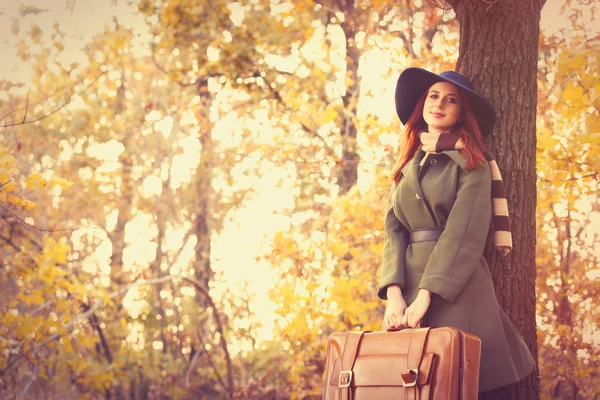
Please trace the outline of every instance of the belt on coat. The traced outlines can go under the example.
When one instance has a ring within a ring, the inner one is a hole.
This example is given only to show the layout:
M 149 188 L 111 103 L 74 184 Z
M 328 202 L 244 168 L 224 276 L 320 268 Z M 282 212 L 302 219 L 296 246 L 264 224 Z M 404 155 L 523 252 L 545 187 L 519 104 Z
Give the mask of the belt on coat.
M 409 244 L 420 242 L 431 241 L 437 241 L 441 235 L 444 229 L 424 229 L 422 230 L 418 230 L 409 232 L 408 239 Z

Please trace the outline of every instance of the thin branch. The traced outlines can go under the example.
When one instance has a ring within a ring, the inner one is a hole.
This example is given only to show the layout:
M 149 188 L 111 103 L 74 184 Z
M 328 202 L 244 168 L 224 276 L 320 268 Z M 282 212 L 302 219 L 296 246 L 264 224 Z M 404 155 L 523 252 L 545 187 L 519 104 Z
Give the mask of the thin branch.
M 22 124 L 26 122 L 27 118 L 27 114 L 29 105 L 29 99 L 31 91 L 31 88 L 28 88 L 26 99 L 25 110 L 23 117 Z
M 183 243 L 181 247 L 180 247 L 175 255 L 171 257 L 171 256 L 167 255 L 167 259 L 169 264 L 175 264 L 180 256 L 187 243 L 193 232 L 192 231 L 192 227 L 190 227 L 183 239 L 182 243 Z
M 452 7 L 446 0 L 442 0 L 442 4 L 438 3 L 440 2 L 436 0 L 425 0 L 427 3 L 436 8 L 438 8 L 442 10 L 447 11 L 452 9 Z
M 52 229 L 40 228 L 28 223 L 22 218 L 14 212 L 9 208 L 1 204 L 0 203 L 0 207 L 9 213 L 24 225 L 30 228 L 34 229 L 43 233 L 53 232 L 57 232 L 74 231 L 81 228 L 70 228 Z
M 25 337 L 15 346 L 11 349 L 11 353 L 14 352 L 18 352 L 25 343 L 27 339 L 27 337 Z M 42 326 L 42 324 L 44 323 L 40 322 L 35 329 L 34 329 L 30 332 L 29 333 L 30 336 L 35 336 L 35 335 L 39 330 Z M 11 357 L 7 358 L 10 359 L 10 358 Z
M 575 160 L 571 160 L 569 157 L 565 158 L 556 157 L 552 154 L 548 154 L 550 155 L 544 155 L 544 157 L 560 162 L 564 162 L 564 163 L 577 165 L 582 166 L 587 166 L 592 167 L 593 165 L 594 164 Z
M 213 370 L 219 383 L 225 391 L 229 396 L 227 397 L 231 398 L 229 391 L 219 372 L 210 355 L 211 354 L 206 354 L 206 358 L 208 363 Z M 204 339 L 199 328 L 197 328 L 196 331 L 200 344 L 204 343 Z M 200 345 L 198 349 L 195 353 L 198 354 L 203 349 Z M 191 372 L 192 365 L 190 365 L 188 372 Z
M 261 72 L 259 66 L 255 63 L 254 63 L 249 57 L 245 56 L 241 59 L 248 64 L 250 68 L 254 69 L 253 77 L 260 77 L 265 83 L 267 89 L 275 100 L 286 109 L 289 108 L 281 94 L 271 83 Z M 316 130 L 311 129 L 303 122 L 299 122 L 305 132 L 314 137 L 320 139 L 324 147 L 328 152 L 328 154 L 332 155 L 334 154 L 333 150 L 329 147 L 324 138 L 317 133 Z M 252 35 L 252 39 L 254 39 Z
M 219 337 L 220 346 L 224 352 L 227 371 L 227 396 L 231 399 L 233 390 L 233 374 L 230 354 L 227 347 L 227 343 L 225 339 L 225 335 L 222 324 L 220 319 L 218 310 L 207 290 L 200 284 L 200 282 L 192 278 L 186 277 L 182 277 L 183 280 L 192 284 L 205 298 L 213 310 L 213 315 L 220 338 Z
M 156 68 L 160 71 L 169 76 L 171 74 L 157 61 L 154 47 L 154 45 L 151 54 L 151 59 Z M 175 81 L 176 83 L 182 87 L 186 87 L 195 85 L 195 82 L 184 82 L 177 80 L 179 81 Z
M 6 128 L 20 125 L 24 125 L 41 121 L 42 120 L 49 117 L 54 114 L 63 109 L 70 101 L 70 100 L 71 99 L 67 100 L 61 105 L 57 108 L 46 114 L 38 118 L 31 120 L 27 120 L 29 121 L 24 120 L 20 122 L 8 124 L 1 125 L 0 128 Z
M 226 390 L 228 398 L 232 398 L 233 384 L 233 378 L 231 364 L 231 360 L 224 336 L 223 326 L 220 319 L 218 310 L 208 292 L 202 286 L 199 282 L 192 278 L 169 275 L 161 277 L 151 280 L 138 281 L 117 290 L 109 294 L 109 299 L 113 299 L 121 294 L 125 293 L 130 289 L 137 286 L 158 284 L 174 280 L 179 278 L 193 284 L 196 288 L 206 299 L 213 311 L 213 315 L 220 335 L 220 344 L 226 358 L 227 368 L 227 386 L 217 373 L 217 376 Z M 0 377 L 9 369 L 18 362 L 30 354 L 35 352 L 52 341 L 60 339 L 63 335 L 56 333 L 51 336 L 17 357 L 0 370 Z M 92 307 L 87 308 L 87 311 L 77 316 L 69 323 L 64 325 L 65 331 L 69 332 L 73 329 L 75 325 L 84 320 L 90 320 L 95 316 L 95 312 L 104 305 L 103 299 L 98 299 Z M 193 364 L 193 360 L 186 375 L 188 377 Z
M 30 107 L 32 107 L 36 105 L 41 104 L 45 101 L 46 101 L 50 98 L 53 98 L 56 94 L 60 92 L 61 88 L 57 88 L 53 93 L 47 95 L 46 99 L 35 102 L 28 103 Z M 22 110 L 26 111 L 26 107 L 21 107 L 23 108 L 17 108 L 13 109 L 7 114 L 0 117 L 0 121 L 2 121 L 6 119 L 12 115 Z
M 207 82 L 209 78 L 221 76 L 223 74 L 218 74 L 207 74 L 201 77 L 203 79 L 196 79 L 186 82 L 180 80 L 176 80 L 170 79 L 181 87 L 188 87 L 201 85 L 202 83 Z M 153 47 L 151 54 L 151 59 L 156 68 L 167 76 L 172 77 L 168 70 L 160 64 L 156 58 L 156 54 Z
M 600 174 L 600 173 L 592 173 L 578 177 L 567 178 L 559 180 L 559 182 L 579 181 L 588 178 L 597 178 Z M 538 179 L 539 182 L 550 183 L 554 181 L 550 179 Z
M 320 140 L 329 155 L 333 155 L 334 153 L 330 146 L 328 145 L 323 137 L 317 133 L 317 131 L 308 127 L 302 120 L 299 123 L 303 130 L 310 135 Z M 266 78 L 267 77 L 262 77 L 269 91 L 277 102 L 285 108 L 285 109 L 289 108 L 285 101 L 283 99 L 280 92 L 274 88 Z
M 80 92 L 76 92 L 72 95 L 67 98 L 62 104 L 55 109 L 44 115 L 38 118 L 31 120 L 24 120 L 20 122 L 0 125 L 0 128 L 5 128 L 33 123 L 38 122 L 49 117 L 54 114 L 61 110 L 70 103 L 72 98 L 73 98 L 74 94 L 78 94 L 83 93 L 89 89 L 99 78 L 107 72 L 107 71 L 102 72 L 94 79 L 82 90 Z M 29 100 L 27 99 L 26 109 L 25 116 L 27 115 L 27 105 Z
M 18 252 L 21 252 L 21 249 L 10 239 L 12 238 L 3 237 L 5 236 L 0 235 L 0 239 L 1 239 L 4 241 Z
M 29 372 L 28 374 L 30 378 L 23 389 L 23 390 L 17 398 L 19 400 L 21 400 L 26 399 L 26 395 L 30 388 L 33 383 L 37 378 L 37 376 L 39 365 L 36 365 L 33 372 Z
M 113 364 L 113 356 L 103 331 L 101 327 L 100 328 L 100 323 L 96 313 L 92 313 L 89 319 L 90 324 L 92 327 L 98 334 L 102 348 L 109 364 Z M 82 307 L 83 311 L 87 313 L 90 309 L 89 305 L 83 302 Z
M 52 304 L 54 304 L 54 301 L 47 301 L 45 302 L 34 309 L 26 313 L 29 315 L 33 315 L 43 310 Z
M 185 386 L 189 388 L 189 380 L 191 375 L 192 369 L 198 356 L 202 351 L 203 350 L 201 346 L 199 346 L 197 350 L 194 353 L 187 370 L 185 376 Z M 219 379 L 220 381 L 220 375 L 216 375 Z M 223 388 L 225 388 L 225 386 L 222 382 Z
M 166 282 L 178 278 L 178 276 L 168 275 L 163 277 L 154 279 L 135 282 L 119 289 L 109 294 L 107 298 L 112 299 L 126 292 L 131 288 L 144 285 L 151 285 Z M 0 370 L 0 376 L 4 375 L 9 369 L 19 361 L 53 341 L 60 339 L 63 335 L 59 333 L 55 333 L 48 338 L 17 357 Z M 94 305 L 90 307 L 88 311 L 78 315 L 68 323 L 64 325 L 64 329 L 68 333 L 74 328 L 76 324 L 85 320 L 89 320 L 96 311 L 104 305 L 104 299 L 97 299 Z

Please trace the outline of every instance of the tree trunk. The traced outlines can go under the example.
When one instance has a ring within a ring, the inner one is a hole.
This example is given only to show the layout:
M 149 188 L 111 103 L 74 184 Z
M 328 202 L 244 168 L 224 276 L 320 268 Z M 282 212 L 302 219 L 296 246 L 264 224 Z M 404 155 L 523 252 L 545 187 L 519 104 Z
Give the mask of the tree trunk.
M 197 242 L 194 250 L 195 254 L 195 277 L 203 286 L 207 291 L 209 288 L 209 283 L 213 279 L 214 273 L 211 266 L 211 246 L 210 242 L 212 229 L 211 228 L 211 198 L 213 195 L 212 183 L 213 165 L 213 146 L 211 132 L 212 128 L 212 124 L 209 117 L 209 112 L 212 100 L 208 87 L 208 82 L 205 80 L 199 84 L 198 93 L 202 100 L 202 107 L 198 115 L 201 128 L 200 140 L 202 155 L 198 166 L 196 170 L 195 179 L 196 192 L 198 197 L 197 200 L 193 225 L 193 230 L 197 238 Z M 197 293 L 196 298 L 201 308 L 206 309 L 207 305 L 203 296 Z
M 119 196 L 114 200 L 118 210 L 117 222 L 113 231 L 108 234 L 112 244 L 111 267 L 110 277 L 113 284 L 122 285 L 126 283 L 123 272 L 123 252 L 125 248 L 125 226 L 130 221 L 134 194 L 134 184 L 132 174 L 133 162 L 131 156 L 131 149 L 134 139 L 132 129 L 125 129 L 121 141 L 124 147 L 124 151 L 120 154 L 119 159 L 122 167 L 120 187 L 115 192 L 115 196 Z M 115 115 L 119 114 L 127 108 L 125 97 L 125 88 L 122 83 L 118 90 L 118 94 L 115 106 Z
M 125 227 L 131 217 L 131 212 L 133 204 L 134 192 L 134 184 L 132 174 L 133 163 L 130 150 L 132 146 L 134 138 L 131 129 L 125 129 L 123 133 L 123 137 L 121 141 L 124 147 L 124 150 L 119 157 L 119 161 L 122 165 L 121 184 L 115 194 L 120 199 L 115 199 L 118 211 L 117 222 L 114 231 L 108 234 L 112 244 L 111 267 L 110 277 L 112 283 L 119 286 L 124 285 L 126 281 L 123 269 L 123 252 L 126 246 L 125 241 Z M 116 101 L 114 107 L 115 115 L 123 113 L 128 106 L 125 95 L 126 90 L 123 82 L 119 87 L 117 91 Z M 109 399 L 114 391 L 115 400 L 120 400 L 125 399 L 125 393 L 121 382 L 116 382 L 112 384 L 113 391 L 106 391 Z M 109 364 L 114 365 L 112 357 L 108 359 Z M 117 306 L 119 311 L 122 306 Z
M 512 218 L 513 252 L 504 259 L 489 245 L 486 251 L 486 257 L 492 270 L 497 295 L 501 305 L 523 336 L 533 355 L 537 358 L 536 330 L 535 263 L 536 228 L 535 219 L 536 195 L 536 133 L 537 67 L 540 12 L 545 0 L 505 0 L 501 1 L 461 0 L 450 0 L 460 24 L 460 51 L 456 70 L 472 79 L 477 91 L 492 102 L 497 113 L 497 121 L 489 144 L 498 161 L 507 190 L 508 205 Z M 518 383 L 486 393 L 480 398 L 489 399 L 539 399 L 539 375 L 535 372 Z
M 163 204 L 167 203 L 167 194 L 169 189 L 168 178 L 162 181 L 162 195 L 159 197 L 155 207 L 156 213 L 156 221 L 158 233 L 156 238 L 157 246 L 155 254 L 155 259 L 150 265 L 150 270 L 154 278 L 159 278 L 162 274 L 161 268 L 165 254 L 163 247 L 166 231 L 166 223 L 165 212 Z M 163 344 L 163 354 L 167 354 L 169 350 L 169 341 L 167 337 L 168 324 L 167 322 L 164 303 L 161 296 L 161 293 L 164 283 L 157 283 L 154 288 L 155 302 L 154 307 L 160 317 L 160 337 Z
M 356 117 L 358 99 L 360 88 L 360 79 L 358 76 L 358 70 L 361 51 L 357 48 L 355 39 L 357 32 L 357 11 L 355 7 L 354 0 L 348 0 L 342 8 L 344 15 L 344 21 L 340 24 L 346 39 L 346 91 L 342 98 L 344 109 L 337 122 L 340 132 L 342 143 L 342 155 L 341 160 L 338 166 L 337 181 L 339 188 L 339 194 L 344 195 L 357 183 L 358 175 L 358 168 L 360 157 L 358 153 Z
M 564 334 L 559 337 L 558 344 L 563 356 L 561 364 L 568 371 L 577 371 L 577 348 L 574 343 L 575 334 L 573 328 L 576 322 L 574 321 L 572 304 L 569 300 L 569 296 L 572 292 L 569 282 L 571 279 L 571 263 L 573 260 L 572 252 L 573 236 L 571 232 L 571 211 L 575 205 L 569 204 L 566 218 L 560 218 L 555 215 L 554 222 L 557 229 L 557 253 L 561 259 L 558 264 L 559 270 L 556 274 L 559 281 L 558 285 L 559 290 L 556 294 L 555 311 L 557 328 L 561 329 L 565 329 Z M 553 397 L 562 400 L 576 400 L 578 397 L 578 381 L 562 375 L 554 387 Z M 564 224 L 564 230 L 560 227 Z

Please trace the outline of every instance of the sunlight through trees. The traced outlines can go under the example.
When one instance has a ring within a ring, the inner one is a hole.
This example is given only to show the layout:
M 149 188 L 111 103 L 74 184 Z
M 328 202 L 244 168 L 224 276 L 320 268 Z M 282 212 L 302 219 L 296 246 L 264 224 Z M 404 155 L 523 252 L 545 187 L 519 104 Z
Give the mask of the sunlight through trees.
M 457 68 L 473 76 L 504 113 L 530 112 L 531 126 L 500 125 L 489 147 L 504 155 L 510 202 L 522 240 L 512 259 L 493 261 L 496 287 L 516 326 L 529 334 L 529 345 L 538 347 L 540 399 L 578 399 L 599 397 L 600 202 L 597 195 L 600 165 L 599 33 L 593 22 L 595 4 L 586 0 L 549 0 L 539 17 L 543 2 L 529 0 L 535 25 L 541 22 L 541 36 L 528 44 L 532 51 L 530 60 L 514 55 L 513 65 L 489 71 L 508 44 L 492 32 L 484 47 L 465 39 L 467 1 L 327 1 L 265 0 L 210 2 L 201 0 L 21 1 L 0 10 L 5 55 L 0 82 L 0 294 L 0 398 L 167 399 L 320 399 L 327 336 L 336 330 L 380 330 L 384 304 L 375 295 L 383 242 L 383 209 L 391 181 L 388 175 L 397 155 L 399 125 L 392 100 L 398 72 L 411 65 L 439 71 Z M 511 75 L 511 85 L 494 86 L 494 78 Z M 495 2 L 486 2 L 491 22 L 498 16 Z M 532 78 L 528 81 L 516 72 L 527 69 Z M 529 383 L 529 393 L 537 393 L 537 383 Z M 537 110 L 534 100 L 537 67 Z

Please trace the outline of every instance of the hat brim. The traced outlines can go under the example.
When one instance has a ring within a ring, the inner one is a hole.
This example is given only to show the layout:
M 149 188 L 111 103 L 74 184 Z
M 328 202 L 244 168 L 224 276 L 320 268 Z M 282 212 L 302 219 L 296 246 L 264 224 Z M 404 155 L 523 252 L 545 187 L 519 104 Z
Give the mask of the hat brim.
M 402 123 L 406 124 L 416 106 L 421 95 L 432 85 L 438 82 L 444 81 L 455 85 L 461 89 L 470 105 L 477 120 L 480 131 L 483 136 L 488 136 L 491 132 L 496 120 L 496 115 L 493 106 L 484 98 L 469 88 L 454 80 L 449 77 L 443 77 L 426 70 L 416 67 L 412 67 L 404 70 L 398 79 L 395 94 L 396 111 Z

